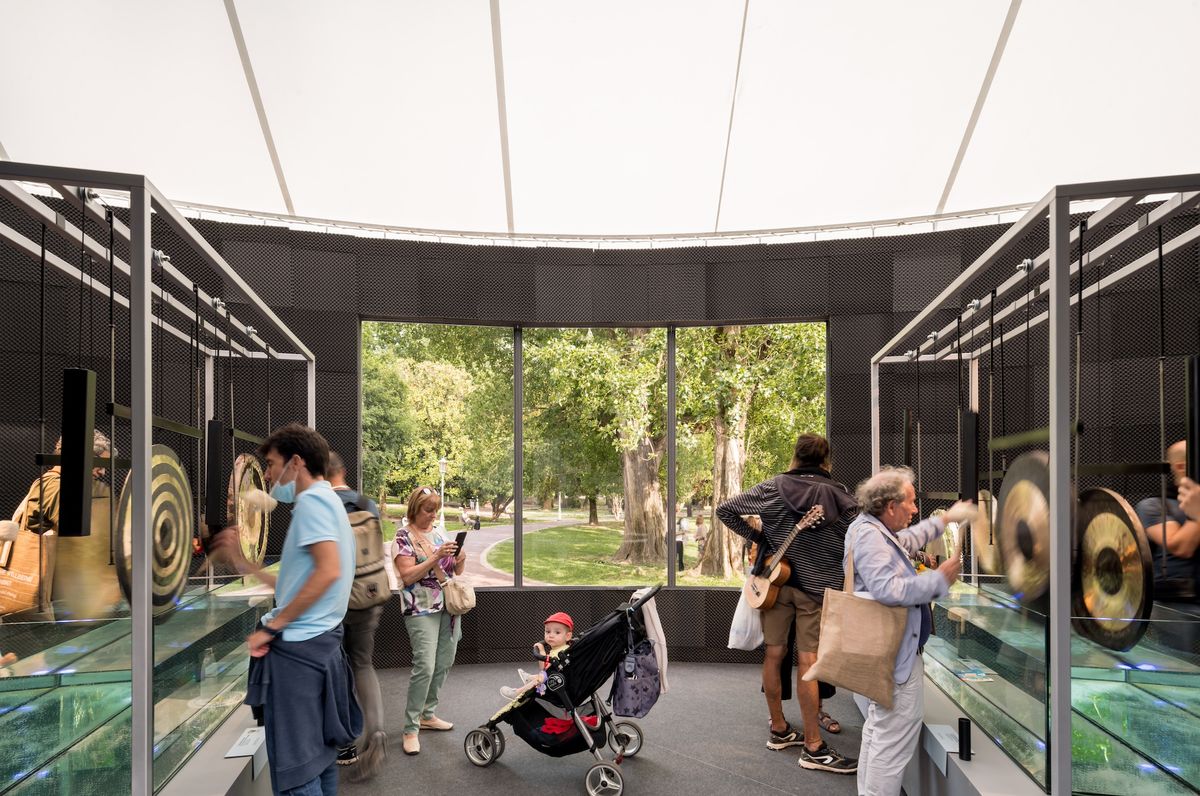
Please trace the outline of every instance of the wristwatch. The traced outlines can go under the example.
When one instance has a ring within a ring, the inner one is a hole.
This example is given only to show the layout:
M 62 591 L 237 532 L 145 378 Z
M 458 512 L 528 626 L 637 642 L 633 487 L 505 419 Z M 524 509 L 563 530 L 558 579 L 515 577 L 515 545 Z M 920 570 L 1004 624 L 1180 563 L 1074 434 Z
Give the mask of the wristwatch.
M 278 629 L 270 627 L 263 623 L 259 623 L 259 629 L 269 634 L 273 639 L 278 638 L 283 634 L 283 629 Z

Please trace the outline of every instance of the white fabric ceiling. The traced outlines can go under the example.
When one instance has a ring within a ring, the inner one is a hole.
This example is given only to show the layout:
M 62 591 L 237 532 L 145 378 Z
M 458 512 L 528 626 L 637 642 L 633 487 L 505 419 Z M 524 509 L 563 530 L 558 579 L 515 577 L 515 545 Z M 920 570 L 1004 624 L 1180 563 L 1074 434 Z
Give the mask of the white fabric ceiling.
M 309 0 L 112 0 L 106 3 L 45 1 L 0 4 L 0 152 L 15 160 L 145 173 L 176 201 L 390 226 L 503 233 L 521 233 L 635 235 L 789 228 L 934 214 L 949 183 L 945 213 L 1032 202 L 1055 183 L 1200 171 L 1194 79 L 1200 0 L 1163 0 L 1137 5 L 1115 0 L 928 0 L 837 3 L 784 0 L 666 0 L 593 3 L 523 0 L 329 1 Z M 511 191 L 506 191 L 502 153 L 506 131 Z M 251 75 L 261 98 L 263 126 L 253 100 Z M 236 29 L 244 39 L 249 72 L 238 52 Z M 981 103 L 981 90 L 995 58 L 994 78 Z M 951 181 L 952 166 L 965 140 L 961 166 Z

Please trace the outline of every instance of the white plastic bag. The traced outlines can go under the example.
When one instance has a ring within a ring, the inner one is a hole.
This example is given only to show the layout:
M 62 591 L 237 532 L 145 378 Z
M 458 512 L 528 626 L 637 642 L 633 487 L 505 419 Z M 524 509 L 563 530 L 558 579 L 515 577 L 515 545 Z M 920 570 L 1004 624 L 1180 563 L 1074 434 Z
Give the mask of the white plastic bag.
M 749 605 L 743 589 L 733 616 L 728 643 L 728 648 L 752 651 L 758 648 L 764 641 L 760 612 Z

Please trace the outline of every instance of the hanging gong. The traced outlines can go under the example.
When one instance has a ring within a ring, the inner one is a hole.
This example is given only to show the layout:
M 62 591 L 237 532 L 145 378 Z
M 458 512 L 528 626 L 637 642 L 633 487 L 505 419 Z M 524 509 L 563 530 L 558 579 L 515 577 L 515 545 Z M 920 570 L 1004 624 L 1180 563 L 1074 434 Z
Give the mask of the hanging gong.
M 1000 557 L 993 530 L 995 523 L 997 504 L 992 494 L 984 488 L 977 493 L 978 514 L 970 523 L 972 543 L 972 548 L 976 557 L 978 572 L 993 575 L 1000 573 Z
M 1144 530 L 1135 512 L 1123 497 L 1109 489 L 1090 489 L 1080 496 L 1076 522 L 1078 545 L 1075 566 L 1076 587 L 1071 598 L 1075 629 L 1083 636 L 1110 649 L 1125 651 L 1136 645 L 1146 631 L 1153 604 L 1153 569 L 1152 556 Z
M 152 568 L 151 597 L 155 614 L 172 608 L 186 583 L 192 552 L 193 501 L 187 474 L 177 454 L 167 446 L 156 444 L 151 448 L 151 502 L 149 519 L 152 547 L 151 562 Z M 132 471 L 127 477 L 121 492 L 116 531 L 118 537 L 115 546 L 117 575 L 125 599 L 132 602 Z
M 1032 451 L 1019 456 L 1006 473 L 999 498 L 994 534 L 1003 568 L 1015 596 L 1025 604 L 1033 603 L 1047 593 L 1050 579 L 1049 455 L 1043 451 Z
M 255 491 L 265 491 L 265 478 L 257 458 L 251 454 L 241 454 L 236 459 L 230 476 L 227 497 L 227 517 L 232 524 L 236 525 L 241 553 L 246 560 L 260 566 L 264 558 L 269 530 L 270 514 L 248 497 Z

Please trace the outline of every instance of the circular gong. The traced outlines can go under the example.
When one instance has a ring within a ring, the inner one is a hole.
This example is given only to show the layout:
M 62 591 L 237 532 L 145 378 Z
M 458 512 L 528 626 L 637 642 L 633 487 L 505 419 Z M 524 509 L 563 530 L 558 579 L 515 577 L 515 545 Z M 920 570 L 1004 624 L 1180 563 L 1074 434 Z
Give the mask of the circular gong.
M 1074 625 L 1080 634 L 1110 649 L 1125 651 L 1136 645 L 1146 631 L 1153 604 L 1153 569 L 1152 556 L 1144 530 L 1135 512 L 1123 497 L 1109 489 L 1091 489 L 1081 494 L 1076 521 L 1078 547 L 1075 566 L 1077 587 L 1073 592 L 1073 615 L 1079 618 Z
M 253 491 L 265 491 L 265 479 L 261 466 L 256 457 L 250 454 L 241 454 L 235 460 L 229 481 L 227 513 L 230 523 L 237 526 L 241 552 L 247 561 L 260 566 L 264 557 L 269 530 L 270 514 L 247 499 Z
M 183 590 L 187 577 L 192 551 L 193 502 L 187 475 L 182 463 L 174 451 L 163 445 L 155 444 L 151 450 L 151 502 L 149 522 L 152 547 L 152 573 L 151 594 L 154 611 L 160 613 L 172 607 Z M 118 580 L 126 600 L 132 602 L 132 471 L 127 477 L 121 493 L 116 530 L 118 537 L 115 547 Z
M 977 497 L 978 514 L 970 524 L 971 528 L 972 548 L 976 557 L 979 572 L 991 575 L 1000 574 L 1000 557 L 993 530 L 997 507 L 996 500 L 988 490 L 979 490 Z
M 1048 591 L 1050 566 L 1049 455 L 1043 451 L 1034 451 L 1020 455 L 1006 472 L 999 499 L 994 534 L 1003 568 L 1015 596 L 1025 604 L 1034 603 Z

